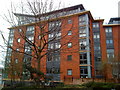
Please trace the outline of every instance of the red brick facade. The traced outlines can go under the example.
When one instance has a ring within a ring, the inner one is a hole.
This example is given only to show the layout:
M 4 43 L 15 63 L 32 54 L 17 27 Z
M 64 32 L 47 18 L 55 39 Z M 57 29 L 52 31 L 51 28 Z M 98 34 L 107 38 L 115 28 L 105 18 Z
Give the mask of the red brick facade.
M 63 81 L 67 78 L 72 78 L 77 79 L 81 78 L 80 75 L 82 72 L 82 71 L 80 72 L 81 67 L 86 67 L 90 66 L 91 73 L 91 77 L 89 78 L 94 78 L 96 77 L 95 70 L 95 51 L 94 53 L 95 48 L 94 48 L 96 43 L 93 41 L 95 40 L 94 38 L 93 23 L 99 23 L 99 32 L 100 46 L 101 58 L 101 62 L 103 63 L 108 61 L 107 56 L 106 33 L 105 28 L 112 27 L 112 33 L 114 45 L 114 57 L 118 59 L 119 59 L 120 55 L 120 41 L 119 43 L 120 37 L 120 24 L 116 25 L 112 24 L 108 25 L 103 25 L 103 19 L 94 20 L 90 12 L 91 11 L 86 11 L 78 13 L 58 18 L 60 19 L 62 24 L 61 29 L 61 37 L 65 37 L 60 39 L 60 43 L 62 47 L 61 46 L 60 53 L 60 80 Z M 88 28 L 89 36 L 88 34 L 89 42 L 90 42 L 89 45 L 90 51 L 82 51 L 85 52 L 90 52 L 90 65 L 88 63 L 86 64 L 80 64 L 81 59 L 80 58 L 80 46 L 79 42 L 81 37 L 79 37 L 79 22 L 80 24 L 79 17 L 83 15 L 88 15 L 89 20 L 88 21 L 89 23 Z M 39 28 L 36 24 L 38 24 L 39 23 L 35 23 L 31 24 L 25 25 L 18 27 L 12 28 L 13 30 L 14 28 L 14 36 L 13 47 L 16 51 L 17 48 L 19 48 L 19 51 L 24 52 L 25 39 L 21 38 L 20 33 L 23 34 L 25 34 L 28 26 L 34 26 L 35 29 L 34 34 L 34 41 L 38 47 L 40 43 L 38 37 L 40 33 L 40 29 Z M 47 68 L 46 70 L 47 64 L 47 56 L 44 56 L 40 62 L 40 69 L 45 75 L 47 72 Z M 13 51 L 13 54 L 13 60 L 15 60 L 15 58 L 18 58 L 19 60 L 18 64 L 19 63 L 23 62 L 24 54 L 22 53 L 16 53 L 15 51 L 15 56 Z M 37 67 L 37 62 L 33 57 L 32 59 L 32 67 L 38 68 Z M 110 71 L 107 70 L 107 78 L 112 78 L 112 70 Z M 68 55 L 72 55 L 72 60 L 67 60 Z M 47 31 L 49 28 L 47 23 L 44 30 Z M 68 43 L 72 43 L 72 47 L 68 48 Z M 23 33 L 18 31 L 19 28 L 20 28 L 25 32 Z M 68 75 L 68 70 L 71 70 L 72 75 Z M 69 30 L 70 31 L 73 33 L 71 35 L 67 35 Z M 20 70 L 22 73 L 22 66 L 20 66 Z M 111 68 L 111 64 L 107 67 L 110 69 Z M 45 47 L 44 51 L 47 51 L 47 47 Z M 19 37 L 20 39 L 20 43 L 16 40 L 18 40 Z M 71 23 L 68 23 L 68 20 L 71 20 Z M 45 37 L 48 39 L 48 36 Z M 34 55 L 33 51 L 32 54 L 33 55 Z M 44 54 L 45 52 L 41 53 Z M 103 66 L 99 67 L 102 68 L 102 67 Z

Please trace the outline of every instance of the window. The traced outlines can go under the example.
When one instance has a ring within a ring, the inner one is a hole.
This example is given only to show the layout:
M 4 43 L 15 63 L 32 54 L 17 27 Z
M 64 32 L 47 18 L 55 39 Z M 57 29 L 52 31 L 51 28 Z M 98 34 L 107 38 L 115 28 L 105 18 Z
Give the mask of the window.
M 105 31 L 107 33 L 111 33 L 112 32 L 112 28 L 106 28 Z
M 10 53 L 12 52 L 12 49 L 10 48 L 9 47 L 7 51 Z
M 110 58 L 114 58 L 114 49 L 107 49 L 107 57 Z
M 86 48 L 86 39 L 80 39 L 80 43 L 78 44 L 80 44 L 80 48 L 81 50 L 85 50 Z
M 51 38 L 55 35 L 52 33 L 47 36 L 50 38 Z
M 86 46 L 86 39 L 80 39 L 79 42 L 80 40 L 80 45 L 83 44 Z
M 18 29 L 18 32 L 22 32 L 22 29 Z
M 68 32 L 68 35 L 72 35 L 72 31 L 70 29 Z
M 72 24 L 72 20 L 70 18 L 68 21 L 68 24 Z
M 79 21 L 79 25 L 85 25 L 87 23 L 84 21 L 80 22 Z
M 10 32 L 10 34 L 14 34 L 14 29 L 11 29 Z
M 80 59 L 87 59 L 87 53 L 80 53 Z
M 106 40 L 106 44 L 112 44 L 113 42 L 113 40 Z
M 85 21 L 86 20 L 85 15 L 83 15 L 79 17 L 79 21 Z
M 107 56 L 107 58 L 111 58 L 110 59 L 114 58 L 114 53 L 108 53 Z
M 83 30 L 79 30 L 79 33 L 86 33 L 86 30 L 84 28 Z
M 100 50 L 100 46 L 94 46 L 94 50 Z
M 61 47 L 60 43 L 55 43 L 55 47 L 56 49 Z
M 58 55 L 54 55 L 54 61 L 60 61 L 60 56 Z
M 34 32 L 34 26 L 28 26 L 27 28 L 27 32 L 35 33 Z
M 79 34 L 79 37 L 86 37 L 86 33 L 82 34 Z
M 47 70 L 47 73 L 58 73 L 56 74 L 60 73 L 60 69 L 55 67 L 51 67 L 53 68 L 49 68 L 45 69 Z
M 15 62 L 16 63 L 18 63 L 18 59 L 16 57 Z
M 84 75 L 88 74 L 87 66 L 81 66 L 80 69 L 80 74 Z
M 29 39 L 27 40 L 33 41 L 35 39 L 33 38 L 35 37 L 31 36 L 26 37 Z
M 107 45 L 109 42 L 109 40 L 106 40 Z
M 68 61 L 71 61 L 72 59 L 72 55 L 68 55 L 67 58 Z
M 80 64 L 87 64 L 87 53 L 80 53 Z
M 25 52 L 30 52 L 31 51 L 31 47 L 27 46 L 25 48 Z
M 55 22 L 50 22 L 49 24 L 49 28 L 55 27 Z
M 48 56 L 47 61 L 53 61 L 53 55 L 51 54 L 49 55 Z
M 99 23 L 93 23 L 93 28 L 98 28 L 99 27 Z
M 113 40 L 110 40 L 111 45 L 113 42 Z
M 107 49 L 107 53 L 114 53 L 114 49 Z
M 86 46 L 83 44 L 80 45 L 80 50 L 86 50 Z
M 13 43 L 13 37 L 11 38 L 9 38 L 9 43 Z
M 19 39 L 18 37 L 17 42 L 20 42 L 20 38 Z
M 17 48 L 16 51 L 19 51 L 19 48 Z
M 53 49 L 54 45 L 53 43 L 49 44 L 48 45 L 48 49 Z
M 40 36 L 39 34 L 38 39 L 41 39 L 41 35 Z
M 68 69 L 67 71 L 67 75 L 72 75 L 72 69 Z
M 96 38 L 100 38 L 99 34 L 96 34 L 92 37 Z
M 70 43 L 72 42 L 68 43 L 68 48 L 71 48 L 72 47 L 72 43 Z
M 59 32 L 55 35 L 58 37 L 62 36 L 61 35 L 61 32 Z
M 55 27 L 58 28 L 61 26 L 61 22 L 59 21 L 52 21 L 54 22 L 50 22 L 49 25 L 49 30 L 53 30 L 51 29 Z M 52 17 L 53 17 L 53 16 L 52 15 Z
M 81 26 L 80 25 L 79 30 L 86 30 L 86 27 L 85 26 Z
M 31 63 L 31 59 L 33 58 L 30 57 L 24 57 L 23 62 L 29 64 Z
M 57 21 L 56 24 L 57 26 L 61 26 L 61 22 L 59 21 Z
M 100 38 L 100 35 L 98 34 L 97 33 L 96 38 Z
M 87 59 L 82 59 L 84 60 L 80 60 L 80 64 L 87 64 Z
M 96 57 L 95 61 L 96 60 L 97 61 L 101 61 L 101 57 Z
M 7 56 L 11 56 L 11 53 L 7 53 Z

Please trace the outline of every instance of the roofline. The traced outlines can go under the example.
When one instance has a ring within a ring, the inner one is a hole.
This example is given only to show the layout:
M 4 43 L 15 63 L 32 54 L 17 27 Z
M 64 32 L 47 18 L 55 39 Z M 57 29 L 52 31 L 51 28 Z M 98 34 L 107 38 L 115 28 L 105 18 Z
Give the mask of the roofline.
M 106 24 L 108 25 L 103 25 L 103 27 L 115 26 L 120 26 L 120 24 Z
M 75 15 L 79 16 L 78 15 L 88 14 L 92 20 L 94 20 L 92 16 L 90 11 L 84 11 L 82 12 L 70 15 L 58 17 L 58 18 L 51 19 L 48 21 L 53 21 L 57 19 L 68 18 L 68 17 L 77 16 Z M 43 22 L 45 21 L 40 21 L 38 22 L 37 22 L 26 24 L 13 27 L 7 28 L 10 29 L 17 28 L 18 27 L 25 26 L 34 25 L 36 23 Z M 47 21 L 49 20 L 44 20 Z
M 94 21 L 104 21 L 104 19 L 94 19 Z
M 15 16 L 19 15 L 20 16 L 24 16 L 35 17 L 34 15 L 22 14 L 18 13 L 14 13 Z
M 52 11 L 44 14 L 45 13 L 41 14 L 44 15 L 48 14 L 49 15 L 50 14 L 59 12 L 64 11 L 68 11 L 78 7 L 81 7 L 85 10 L 84 6 L 81 4 L 77 5 L 64 8 L 57 10 Z
M 42 13 L 41 16 L 48 15 L 50 14 L 59 12 L 64 11 L 68 11 L 73 9 L 79 7 L 83 8 L 85 10 L 84 6 L 81 4 L 77 5 L 64 8 L 57 10 L 49 11 L 51 12 Z M 17 15 L 24 16 L 28 16 L 32 17 L 39 16 L 41 14 L 35 15 L 30 15 L 26 14 L 14 13 L 15 17 Z

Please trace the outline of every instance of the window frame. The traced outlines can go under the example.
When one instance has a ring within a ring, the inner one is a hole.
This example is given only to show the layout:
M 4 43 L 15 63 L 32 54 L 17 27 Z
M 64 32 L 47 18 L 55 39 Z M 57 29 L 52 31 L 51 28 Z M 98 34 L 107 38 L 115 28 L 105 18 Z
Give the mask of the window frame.
M 18 28 L 18 32 L 22 32 L 22 31 L 21 27 L 19 30 Z
M 72 24 L 72 20 L 70 19 L 69 18 L 67 22 L 69 23 L 67 24 Z
M 72 42 L 69 42 L 67 45 L 68 48 L 71 48 L 72 46 Z
M 67 75 L 70 76 L 72 75 L 72 69 L 67 69 Z
M 70 35 L 68 36 L 72 35 L 72 31 L 70 30 L 69 30 L 67 35 Z
M 21 39 L 19 38 L 18 37 L 17 42 L 20 43 Z
M 71 61 L 72 59 L 72 55 L 67 55 L 67 61 Z

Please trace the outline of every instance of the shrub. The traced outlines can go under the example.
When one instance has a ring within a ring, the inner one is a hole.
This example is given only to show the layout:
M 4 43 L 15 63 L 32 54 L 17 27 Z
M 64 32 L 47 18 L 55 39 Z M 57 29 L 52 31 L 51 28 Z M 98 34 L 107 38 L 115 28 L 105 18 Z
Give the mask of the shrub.
M 84 86 L 88 88 L 92 87 L 90 88 L 97 88 L 95 87 L 102 88 L 114 88 L 115 86 L 115 84 L 113 83 L 108 83 L 96 82 L 89 82 L 82 85 L 83 86 Z
M 92 87 L 94 82 L 90 82 L 82 84 L 82 86 L 84 86 L 88 88 Z

